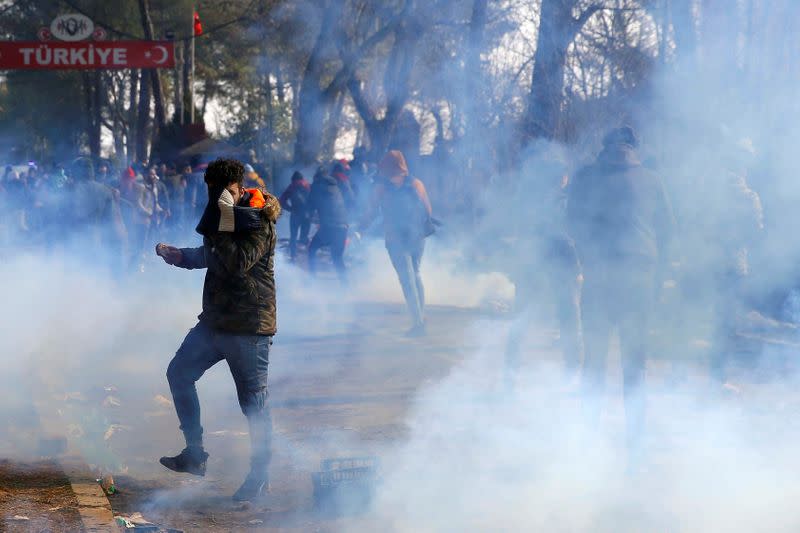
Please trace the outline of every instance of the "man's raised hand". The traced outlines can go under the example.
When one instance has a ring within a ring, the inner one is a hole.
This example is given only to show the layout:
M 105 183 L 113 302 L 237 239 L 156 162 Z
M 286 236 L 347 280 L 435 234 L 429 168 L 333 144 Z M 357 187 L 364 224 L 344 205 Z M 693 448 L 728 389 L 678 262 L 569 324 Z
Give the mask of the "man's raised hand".
M 182 262 L 183 256 L 181 250 L 175 247 L 162 243 L 156 244 L 156 254 L 163 258 L 166 263 L 174 266 L 179 264 Z

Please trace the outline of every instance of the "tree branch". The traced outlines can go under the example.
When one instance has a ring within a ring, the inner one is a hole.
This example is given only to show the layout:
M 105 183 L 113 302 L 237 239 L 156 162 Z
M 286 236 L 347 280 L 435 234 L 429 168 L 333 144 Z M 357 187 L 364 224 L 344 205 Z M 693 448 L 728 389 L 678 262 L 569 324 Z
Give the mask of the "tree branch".
M 349 88 L 349 81 L 352 77 L 355 71 L 357 64 L 366 53 L 389 36 L 398 26 L 401 20 L 401 14 L 398 14 L 384 26 L 374 33 L 368 38 L 354 51 L 345 51 L 341 45 L 336 44 L 342 57 L 343 66 L 337 73 L 329 85 L 323 91 L 323 98 L 328 99 L 332 99 L 347 85 Z M 343 39 L 337 41 L 340 43 Z
M 366 126 L 368 131 L 377 126 L 378 120 L 376 120 L 368 102 L 362 91 L 360 83 L 356 78 L 352 77 L 347 82 L 347 86 L 355 106 L 356 110 Z
M 574 37 L 594 14 L 606 7 L 603 4 L 595 3 L 586 8 L 578 17 L 573 19 L 570 27 L 572 36 Z

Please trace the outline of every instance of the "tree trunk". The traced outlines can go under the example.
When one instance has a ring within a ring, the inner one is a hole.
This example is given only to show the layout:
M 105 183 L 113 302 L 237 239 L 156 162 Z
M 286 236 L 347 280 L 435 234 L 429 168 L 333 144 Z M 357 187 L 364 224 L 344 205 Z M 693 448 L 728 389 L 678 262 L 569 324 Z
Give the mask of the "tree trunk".
M 114 146 L 114 151 L 116 159 L 123 164 L 127 164 L 127 158 L 125 148 L 126 125 L 125 120 L 125 106 L 124 102 L 125 92 L 125 75 L 121 73 L 118 75 L 113 75 L 110 82 L 114 87 L 114 110 L 112 120 L 112 134 Z
M 387 107 L 385 116 L 382 121 L 383 136 L 379 145 L 382 151 L 388 150 L 395 137 L 395 126 L 410 96 L 410 79 L 413 68 L 416 48 L 420 33 L 416 25 L 409 20 L 405 20 L 396 31 L 395 44 L 391 53 L 384 78 L 384 90 L 387 95 Z M 418 145 L 412 154 L 406 154 L 415 158 L 420 154 Z M 414 3 L 410 0 L 409 5 Z
M 679 62 L 685 64 L 693 63 L 697 49 L 697 35 L 693 10 L 693 0 L 670 0 L 670 7 L 674 38 L 676 47 L 676 54 Z
M 99 71 L 81 73 L 84 87 L 88 143 L 91 156 L 96 159 L 100 157 L 101 153 L 102 101 L 100 93 L 102 89 Z
M 276 92 L 277 100 L 282 107 L 286 100 L 285 93 L 285 83 L 280 65 L 280 61 L 275 61 Z
M 129 101 L 127 117 L 127 123 L 128 125 L 126 138 L 127 146 L 127 156 L 129 164 L 136 160 L 138 156 L 137 152 L 136 139 L 138 103 L 139 75 L 139 69 L 131 69 L 129 83 Z
M 363 122 L 370 139 L 370 150 L 373 157 L 377 157 L 388 149 L 395 140 L 395 126 L 410 96 L 409 82 L 414 62 L 416 46 L 422 31 L 408 15 L 413 12 L 414 2 L 410 1 L 406 5 L 401 21 L 394 30 L 394 41 L 384 76 L 383 87 L 386 94 L 386 109 L 383 117 L 379 119 L 376 111 L 372 109 L 367 100 L 361 82 L 352 77 L 347 80 L 347 87 L 353 100 L 356 110 Z M 417 146 L 416 153 L 408 154 L 413 158 L 419 155 Z
M 489 158 L 485 154 L 487 147 L 479 124 L 484 104 L 481 98 L 480 91 L 482 76 L 480 57 L 483 46 L 485 29 L 487 22 L 487 0 L 474 0 L 464 55 L 463 84 L 464 90 L 462 99 L 459 106 L 463 120 L 463 136 L 460 140 L 459 145 L 460 159 L 468 170 L 474 175 L 483 176 L 490 175 L 483 169 L 475 168 L 476 164 L 486 164 Z M 438 138 L 437 151 L 444 138 L 443 124 L 440 113 L 436 112 Z
M 337 97 L 325 126 L 321 153 L 325 159 L 332 159 L 335 153 L 335 146 L 339 130 L 339 123 L 342 114 L 344 101 L 344 94 L 340 93 Z
M 264 74 L 265 88 L 265 128 L 261 125 L 260 146 L 262 151 L 261 156 L 262 160 L 265 159 L 271 170 L 274 165 L 273 141 L 274 137 L 274 115 L 272 91 L 272 87 L 269 70 Z
M 571 14 L 578 4 L 578 0 L 542 0 L 536 50 L 534 56 L 534 67 L 524 126 L 526 139 L 541 137 L 551 139 L 558 138 L 560 133 L 565 69 L 568 48 L 586 21 L 600 8 L 600 4 L 593 4 L 576 18 Z
M 324 50 L 332 42 L 335 26 L 336 2 L 329 2 L 325 8 L 321 27 L 305 69 L 298 97 L 297 122 L 297 133 L 294 151 L 294 163 L 302 166 L 311 164 L 318 158 L 322 142 L 325 113 L 325 106 L 323 100 L 323 91 L 321 84 L 325 65 Z
M 150 79 L 149 81 L 150 70 L 143 69 L 140 74 L 139 95 L 136 130 L 136 156 L 139 161 L 146 161 L 148 148 L 147 139 L 148 127 L 150 119 Z
M 165 124 L 164 96 L 161 81 L 160 73 L 158 69 L 150 69 L 149 77 L 152 85 L 152 91 L 155 108 L 156 127 L 154 134 L 161 130 Z M 150 14 L 150 9 L 149 0 L 138 0 L 142 26 L 146 40 L 154 40 L 154 35 L 152 22 Z
M 191 52 L 191 40 L 184 40 L 183 57 L 182 90 L 184 115 L 182 123 L 187 124 L 191 122 L 192 108 L 195 104 L 192 100 L 191 83 L 191 71 L 193 58 Z

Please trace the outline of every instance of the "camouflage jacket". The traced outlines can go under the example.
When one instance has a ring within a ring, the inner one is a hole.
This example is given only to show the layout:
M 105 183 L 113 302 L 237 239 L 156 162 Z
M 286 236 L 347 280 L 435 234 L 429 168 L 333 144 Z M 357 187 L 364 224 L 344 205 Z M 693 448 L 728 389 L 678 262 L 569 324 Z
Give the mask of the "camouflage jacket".
M 276 331 L 276 297 L 274 275 L 274 255 L 277 238 L 275 223 L 280 213 L 280 205 L 271 196 L 265 207 L 256 211 L 261 222 L 255 230 L 234 233 L 216 232 L 204 236 L 202 247 L 182 249 L 183 257 L 180 267 L 190 269 L 207 268 L 203 292 L 203 310 L 198 318 L 216 330 L 242 335 L 274 335 Z

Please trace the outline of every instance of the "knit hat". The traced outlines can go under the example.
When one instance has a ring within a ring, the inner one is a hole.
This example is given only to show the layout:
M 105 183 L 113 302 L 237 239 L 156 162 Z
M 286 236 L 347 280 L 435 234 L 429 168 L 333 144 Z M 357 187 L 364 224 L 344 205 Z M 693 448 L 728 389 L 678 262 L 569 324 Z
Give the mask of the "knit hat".
M 603 146 L 606 147 L 611 145 L 624 144 L 628 145 L 634 148 L 638 147 L 639 142 L 632 127 L 626 125 L 613 129 L 607 133 L 603 140 Z

